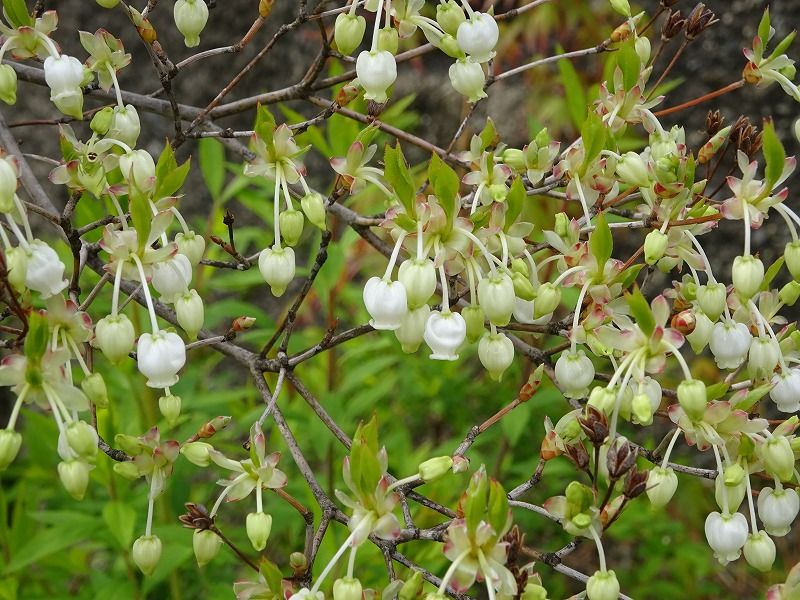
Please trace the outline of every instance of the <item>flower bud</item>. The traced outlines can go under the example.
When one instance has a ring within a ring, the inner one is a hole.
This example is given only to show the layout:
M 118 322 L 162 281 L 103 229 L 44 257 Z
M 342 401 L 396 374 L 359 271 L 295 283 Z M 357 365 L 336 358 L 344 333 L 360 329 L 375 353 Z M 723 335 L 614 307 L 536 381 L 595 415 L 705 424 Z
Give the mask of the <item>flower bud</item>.
M 121 314 L 107 316 L 99 320 L 95 326 L 95 336 L 93 340 L 93 345 L 99 348 L 112 363 L 117 364 L 133 350 L 135 339 L 135 331 L 133 325 L 126 315 Z
M 362 585 L 358 579 L 350 577 L 344 577 L 336 580 L 333 585 L 333 600 L 362 600 Z
M 461 310 L 461 314 L 465 321 L 466 327 L 466 339 L 471 343 L 475 343 L 483 337 L 485 330 L 484 324 L 485 320 L 483 309 L 478 305 L 470 305 Z
M 398 279 L 405 289 L 407 298 L 408 307 L 412 309 L 427 303 L 436 290 L 436 271 L 432 261 L 425 259 L 420 260 L 414 259 L 410 259 L 403 262 L 400 266 L 398 272 Z
M 786 244 L 784 251 L 785 262 L 788 269 L 794 279 L 800 281 L 800 241 L 795 241 Z
M 181 328 L 183 328 L 190 340 L 195 340 L 203 325 L 204 319 L 204 307 L 203 302 L 196 290 L 191 289 L 178 296 L 174 302 L 174 306 L 178 323 Z
M 181 397 L 170 394 L 161 396 L 158 401 L 159 409 L 161 413 L 167 421 L 168 425 L 173 426 L 180 415 L 181 409 Z
M 203 236 L 196 234 L 193 230 L 185 233 L 181 232 L 175 235 L 175 242 L 178 248 L 179 253 L 187 257 L 191 265 L 197 265 L 202 258 L 205 250 L 205 240 Z
M 438 42 L 437 46 L 443 53 L 452 58 L 456 59 L 460 59 L 464 57 L 464 53 L 459 46 L 455 37 L 448 34 L 445 34 Z
M 102 376 L 99 372 L 95 372 L 84 378 L 81 384 L 81 388 L 84 393 L 93 404 L 99 408 L 106 408 L 108 405 L 108 396 L 106 384 Z
M 360 46 L 363 40 L 366 28 L 366 21 L 363 16 L 352 14 L 345 12 L 338 15 L 335 22 L 334 33 L 334 37 L 338 51 L 344 55 L 349 55 Z
M 506 148 L 501 155 L 501 162 L 511 167 L 514 171 L 521 172 L 526 171 L 526 162 L 525 153 L 523 150 L 515 148 Z M 521 259 L 514 259 L 515 263 L 519 261 L 524 265 L 526 263 Z
M 743 551 L 747 563 L 761 572 L 766 572 L 770 571 L 775 560 L 776 556 L 776 545 L 763 529 L 754 534 L 750 534 L 744 546 Z
M 148 378 L 147 385 L 154 388 L 164 388 L 174 385 L 178 380 L 178 372 L 184 366 L 186 359 L 185 345 L 179 336 L 172 332 L 161 330 L 154 334 L 145 333 L 140 336 L 137 345 L 137 366 L 139 371 Z
M 716 477 L 714 482 L 715 486 L 715 499 L 721 510 L 727 506 L 730 512 L 735 512 L 741 505 L 747 492 L 747 479 L 748 475 L 739 463 L 734 463 L 725 468 L 723 472 L 723 476 Z
M 731 130 L 733 126 L 729 126 L 720 130 L 716 133 L 702 146 L 698 152 L 698 164 L 705 164 L 709 162 L 722 146 Z
M 762 522 L 766 531 L 771 535 L 781 537 L 789 533 L 792 524 L 800 511 L 800 497 L 795 489 L 782 487 L 775 489 L 767 487 L 761 489 L 757 499 L 758 515 Z
M 160 539 L 153 534 L 148 536 L 141 536 L 135 540 L 132 550 L 132 557 L 134 561 L 143 574 L 147 576 L 152 575 L 159 563 L 162 551 L 162 544 Z
M 58 463 L 58 473 L 62 483 L 67 492 L 76 500 L 82 500 L 85 494 L 89 481 L 89 472 L 92 468 L 88 464 L 79 460 L 69 460 Z
M 646 493 L 652 505 L 658 508 L 666 506 L 672 498 L 677 488 L 678 484 L 677 476 L 671 467 L 664 468 L 656 466 L 649 471 Z
M 4 471 L 15 459 L 21 446 L 22 438 L 21 434 L 11 429 L 0 430 L 0 471 Z
M 249 513 L 246 518 L 246 529 L 248 537 L 256 551 L 262 551 L 265 547 L 271 531 L 272 521 L 271 515 L 260 512 L 255 513 Z
M 205 442 L 189 442 L 182 445 L 179 452 L 190 462 L 195 465 L 201 467 L 205 467 L 209 466 L 211 462 L 209 454 L 209 451 L 213 449 L 212 445 Z
M 321 194 L 314 192 L 310 192 L 301 199 L 301 208 L 309 222 L 322 230 L 326 230 L 326 214 L 324 200 Z
M 478 299 L 486 317 L 490 322 L 498 326 L 504 326 L 508 324 L 513 313 L 515 297 L 513 281 L 507 273 L 497 273 L 481 280 L 478 285 Z
M 308 562 L 304 554 L 296 551 L 291 553 L 289 559 L 289 565 L 295 575 L 302 575 L 307 571 L 308 567 Z
M 594 365 L 582 350 L 576 351 L 564 351 L 555 363 L 555 374 L 557 382 L 567 398 L 585 398 L 589 391 L 589 387 L 594 379 L 595 372 Z
M 494 17 L 486 13 L 474 12 L 469 19 L 459 24 L 456 34 L 457 42 L 462 51 L 472 57 L 474 61 L 481 63 L 486 62 L 494 56 L 494 50 L 499 37 L 499 29 Z
M 789 306 L 793 306 L 800 297 L 800 282 L 795 281 L 793 280 L 783 286 L 779 292 L 778 297 L 780 301 Z
M 66 440 L 69 446 L 80 458 L 92 462 L 98 453 L 98 446 L 99 438 L 95 429 L 89 424 L 84 421 L 76 421 L 67 426 L 65 433 Z
M 13 105 L 16 103 L 17 89 L 17 77 L 16 73 L 10 65 L 6 64 L 2 64 L 0 67 L 0 100 L 9 105 Z
M 200 530 L 196 529 L 193 534 L 193 548 L 196 561 L 199 567 L 206 565 L 214 559 L 218 552 L 221 544 L 221 539 L 212 530 Z
M 111 124 L 104 135 L 109 138 L 115 139 L 124 143 L 131 147 L 135 147 L 141 131 L 140 120 L 136 109 L 133 105 L 129 104 L 122 107 L 116 106 L 113 110 Z
M 735 290 L 742 296 L 749 299 L 759 291 L 764 279 L 764 266 L 761 260 L 751 255 L 735 257 L 732 269 L 732 280 Z
M 114 109 L 113 107 L 108 106 L 95 113 L 90 122 L 90 129 L 99 135 L 104 136 L 109 130 L 113 121 Z
M 184 37 L 184 42 L 186 47 L 195 47 L 199 45 L 200 41 L 200 34 L 206 25 L 209 14 L 208 7 L 204 0 L 177 0 L 174 6 L 173 14 L 176 26 Z
M 454 313 L 449 311 L 432 311 L 427 321 L 424 336 L 424 340 L 431 350 L 430 358 L 437 360 L 458 360 L 457 350 L 464 342 L 466 335 L 466 324 L 464 318 L 458 313 Z
M 649 265 L 653 265 L 663 258 L 668 244 L 668 235 L 658 230 L 652 230 L 645 238 L 644 248 L 645 262 Z
M 398 339 L 404 352 L 409 353 L 416 352 L 424 338 L 424 333 L 426 324 L 431 311 L 429 305 L 424 304 L 416 308 L 409 309 L 401 321 L 399 328 L 394 330 L 395 337 Z
M 707 403 L 706 385 L 700 380 L 692 379 L 682 380 L 677 389 L 678 400 L 686 415 L 693 421 L 701 421 L 704 415 Z
M 633 396 L 631 403 L 631 409 L 634 420 L 636 422 L 643 425 L 650 425 L 652 422 L 654 413 L 651 401 L 648 395 L 644 393 L 638 393 Z
M 8 273 L 8 280 L 15 290 L 20 291 L 24 290 L 27 273 L 28 257 L 26 252 L 20 247 L 11 247 L 6 250 L 6 266 Z
M 696 290 L 697 300 L 701 309 L 710 320 L 717 321 L 724 311 L 727 298 L 727 290 L 724 284 L 717 282 L 710 282 L 705 285 L 698 286 Z
M 436 14 L 436 21 L 445 33 L 456 37 L 460 25 L 466 21 L 466 16 L 463 9 L 456 0 L 446 0 L 448 1 L 437 5 Z
M 536 291 L 527 275 L 519 272 L 513 272 L 511 276 L 513 281 L 515 296 L 519 299 L 529 302 L 534 300 L 536 296 Z
M 586 586 L 586 597 L 590 600 L 617 600 L 619 596 L 620 586 L 615 574 L 614 570 L 602 571 L 597 570 L 588 580 Z
M 387 51 L 393 55 L 397 54 L 399 46 L 399 34 L 396 28 L 390 26 L 379 29 L 377 47 L 379 51 Z
M 637 37 L 635 41 L 634 46 L 636 52 L 642 65 L 648 64 L 651 54 L 651 45 L 650 40 L 646 37 Z
M 760 336 L 752 340 L 748 356 L 748 364 L 751 374 L 755 377 L 771 377 L 774 370 L 778 363 L 781 353 L 779 345 L 768 336 Z
M 449 69 L 449 77 L 452 85 L 455 90 L 467 98 L 470 103 L 475 103 L 488 96 L 484 90 L 485 82 L 485 75 L 480 63 L 474 62 L 471 58 L 458 59 Z
M 288 285 L 293 280 L 295 273 L 295 255 L 293 249 L 289 247 L 281 247 L 276 244 L 271 248 L 267 248 L 263 249 L 259 256 L 259 269 L 263 278 L 270 287 L 273 294 L 277 297 L 282 296 Z
M 537 319 L 553 313 L 558 307 L 561 301 L 561 290 L 548 281 L 539 286 L 534 304 L 534 318 Z
M 631 17 L 631 12 L 630 5 L 628 0 L 610 0 L 610 4 L 614 10 L 623 16 L 627 17 Z
M 403 584 L 398 594 L 398 600 L 415 600 L 422 590 L 424 583 L 421 571 L 414 570 L 412 575 Z
M 96 0 L 98 5 L 105 8 L 114 8 L 118 4 L 120 0 Z
M 154 189 L 156 180 L 155 171 L 155 163 L 151 155 L 146 150 L 141 149 L 119 156 L 119 169 L 123 176 L 134 189 L 140 192 L 147 192 Z
M 123 462 L 114 462 L 112 469 L 118 475 L 129 480 L 136 480 L 140 475 L 139 469 L 135 463 L 131 461 L 125 461 Z
M 418 472 L 421 479 L 426 482 L 430 482 L 440 478 L 451 470 L 453 466 L 453 459 L 449 456 L 441 456 L 429 459 L 421 463 L 418 467 Z
M 380 104 L 388 101 L 387 90 L 396 81 L 397 71 L 395 58 L 390 52 L 377 50 L 372 51 L 363 51 L 358 55 L 356 63 L 356 71 L 359 82 L 365 91 L 364 98 Z
M 597 386 L 591 390 L 587 404 L 594 407 L 609 416 L 612 412 L 616 402 L 617 389 L 615 388 L 611 389 L 603 386 Z
M 303 213 L 295 209 L 288 209 L 280 213 L 279 220 L 281 234 L 286 244 L 290 246 L 295 246 L 298 242 L 303 232 L 304 218 Z
M 81 87 L 84 77 L 84 69 L 82 64 L 75 58 L 62 53 L 60 56 L 48 56 L 44 62 L 44 71 L 46 83 L 51 89 L 50 99 L 62 113 L 74 117 L 79 120 L 83 118 L 82 110 L 83 104 L 83 93 Z
M 646 161 L 637 153 L 632 151 L 624 154 L 617 163 L 616 168 L 617 175 L 621 178 L 623 182 L 636 187 L 650 187 L 650 175 L 649 175 Z
M 783 481 L 789 481 L 793 478 L 795 458 L 789 440 L 784 435 L 773 435 L 760 446 L 760 452 L 764 465 L 766 471 L 771 475 L 778 478 Z
M 500 381 L 505 370 L 512 364 L 514 357 L 514 347 L 509 337 L 502 333 L 486 333 L 480 340 L 478 346 L 478 353 L 480 361 L 489 373 L 492 379 Z
M 401 326 L 403 318 L 408 313 L 408 305 L 406 287 L 399 281 L 390 281 L 376 276 L 369 279 L 364 287 L 363 298 L 366 308 L 371 317 L 369 324 L 377 330 L 396 330 Z

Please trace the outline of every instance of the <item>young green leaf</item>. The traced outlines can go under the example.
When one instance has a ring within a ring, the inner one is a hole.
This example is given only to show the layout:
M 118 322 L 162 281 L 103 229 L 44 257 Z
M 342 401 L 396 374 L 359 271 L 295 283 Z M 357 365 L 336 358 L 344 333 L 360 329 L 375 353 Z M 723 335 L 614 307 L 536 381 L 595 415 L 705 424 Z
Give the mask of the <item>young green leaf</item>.
M 612 255 L 613 247 L 613 236 L 603 213 L 602 212 L 597 215 L 594 229 L 591 233 L 589 239 L 589 247 L 598 264 L 598 270 L 602 271 L 606 263 Z
M 762 150 L 766 165 L 765 168 L 765 175 L 770 188 L 774 186 L 780 178 L 783 173 L 786 155 L 784 148 L 775 131 L 774 124 L 771 119 L 765 119 L 763 127 L 762 140 Z
M 631 292 L 626 293 L 626 299 L 630 309 L 631 315 L 643 333 L 648 337 L 652 335 L 655 329 L 655 320 L 649 304 L 642 294 L 638 287 Z
M 393 149 L 388 143 L 385 147 L 384 160 L 384 175 L 387 181 L 392 187 L 401 203 L 405 209 L 407 215 L 412 218 L 416 217 L 416 205 L 415 201 L 416 193 L 408 166 L 406 162 L 399 143 Z
M 584 160 L 579 170 L 580 175 L 584 174 L 589 166 L 599 155 L 605 146 L 607 133 L 601 118 L 596 112 L 590 111 L 581 129 L 581 134 L 584 151 Z
M 452 168 L 441 160 L 438 155 L 433 154 L 429 165 L 428 178 L 434 190 L 435 195 L 439 201 L 446 215 L 447 221 L 447 231 L 451 230 L 457 210 L 459 185 L 460 183 L 458 176 Z
M 13 27 L 17 27 L 30 26 L 34 25 L 34 20 L 27 8 L 25 0 L 3 0 L 3 5 L 4 11 L 8 19 L 11 23 Z
M 638 55 L 635 50 L 633 40 L 632 40 L 621 45 L 617 53 L 617 63 L 623 75 L 623 86 L 626 91 L 631 90 L 638 82 L 641 70 L 641 62 Z
M 578 73 L 573 64 L 569 59 L 561 59 L 557 63 L 565 93 L 565 99 L 570 118 L 576 129 L 580 128 L 586 117 L 587 111 L 587 96 Z M 564 52 L 563 47 L 557 46 L 556 50 L 559 54 Z
M 527 196 L 521 177 L 516 177 L 513 182 L 506 198 L 506 209 L 504 225 L 504 230 L 508 231 L 509 227 L 515 223 L 522 210 L 523 203 Z

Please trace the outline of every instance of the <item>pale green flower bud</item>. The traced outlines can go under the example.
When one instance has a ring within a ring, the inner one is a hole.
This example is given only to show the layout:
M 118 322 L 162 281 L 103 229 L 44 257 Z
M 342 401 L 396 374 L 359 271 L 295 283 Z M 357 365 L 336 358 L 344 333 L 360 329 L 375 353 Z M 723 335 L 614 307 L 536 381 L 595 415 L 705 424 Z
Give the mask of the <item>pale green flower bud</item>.
M 427 460 L 420 464 L 418 468 L 418 472 L 421 479 L 426 482 L 434 481 L 447 473 L 452 469 L 453 461 L 450 456 L 439 456 Z
M 297 244 L 303 232 L 304 218 L 303 213 L 295 209 L 289 209 L 282 212 L 279 217 L 280 228 L 281 234 L 286 244 L 293 246 Z
M 175 242 L 178 248 L 179 253 L 185 255 L 192 265 L 198 265 L 203 256 L 206 244 L 203 236 L 196 234 L 193 230 L 185 233 L 181 232 L 175 235 Z
M 261 512 L 247 514 L 246 522 L 246 529 L 248 537 L 256 551 L 262 551 L 265 547 L 271 531 L 272 521 L 272 516 Z
M 422 304 L 421 306 L 408 310 L 401 320 L 400 327 L 393 331 L 404 352 L 409 353 L 416 352 L 424 339 L 425 326 L 430 315 L 430 306 L 426 304 Z
M 421 571 L 415 570 L 410 578 L 404 582 L 398 594 L 398 600 L 415 600 L 421 591 L 424 583 Z
M 86 377 L 81 383 L 81 388 L 90 401 L 99 408 L 106 408 L 108 405 L 108 396 L 106 384 L 102 376 L 99 372 L 95 372 Z
M 83 459 L 93 462 L 98 452 L 98 445 L 99 439 L 96 430 L 89 424 L 84 421 L 76 421 L 67 426 L 65 431 L 68 444 L 71 449 L 79 456 Z
M 90 122 L 90 128 L 99 135 L 105 135 L 111 127 L 113 119 L 114 111 L 114 107 L 106 107 L 95 113 Z
M 626 17 L 631 17 L 631 12 L 630 5 L 628 0 L 610 0 L 610 3 L 613 9 L 620 14 Z
M 515 295 L 519 298 L 526 301 L 531 301 L 535 299 L 536 295 L 536 291 L 527 275 L 519 272 L 513 272 L 511 276 L 514 286 Z
M 472 305 L 462 309 L 461 314 L 465 321 L 467 330 L 466 338 L 470 343 L 474 343 L 481 339 L 485 332 L 484 323 L 485 319 L 483 309 L 478 305 Z
M 170 394 L 168 395 L 161 396 L 158 401 L 160 411 L 170 426 L 174 425 L 180 415 L 181 409 L 181 397 Z
M 653 467 L 648 474 L 647 488 L 646 493 L 652 505 L 658 508 L 665 506 L 672 498 L 677 488 L 678 484 L 677 476 L 672 468 Z
M 186 47 L 195 47 L 199 45 L 200 41 L 200 34 L 206 25 L 209 14 L 208 8 L 204 0 L 178 0 L 174 6 L 173 14 L 176 26 L 183 36 Z
M 96 0 L 98 5 L 104 8 L 109 8 L 107 9 L 113 8 L 118 4 L 120 0 Z
M 160 539 L 155 535 L 141 536 L 134 542 L 132 550 L 132 557 L 134 561 L 143 574 L 147 576 L 152 575 L 159 563 L 162 551 L 162 544 Z
M 22 438 L 21 434 L 11 429 L 0 430 L 0 471 L 4 471 L 15 459 L 21 446 Z
M 668 244 L 668 235 L 658 230 L 652 230 L 645 238 L 644 248 L 645 262 L 649 265 L 653 265 L 663 258 Z
M 794 241 L 786 244 L 784 251 L 784 257 L 787 268 L 795 280 L 800 280 L 800 241 Z
M 734 260 L 732 271 L 732 280 L 734 287 L 739 294 L 748 299 L 755 295 L 759 291 L 764 279 L 764 266 L 761 260 L 751 255 L 745 256 L 737 256 Z
M 436 14 L 436 21 L 445 33 L 451 36 L 455 37 L 458 31 L 459 26 L 467 19 L 463 9 L 456 0 L 449 0 L 445 3 L 441 3 L 437 5 Z
M 607 571 L 597 571 L 588 579 L 586 587 L 587 600 L 617 600 L 619 596 L 620 586 L 614 571 L 610 570 Z
M 707 317 L 713 321 L 717 321 L 724 311 L 727 297 L 727 290 L 724 284 L 717 282 L 710 282 L 705 285 L 698 286 L 696 290 L 697 299 L 700 307 Z
M 301 199 L 301 207 L 310 223 L 322 230 L 326 230 L 326 220 L 325 201 L 321 194 L 314 192 L 310 192 Z
M 633 396 L 631 407 L 632 414 L 638 423 L 644 425 L 651 425 L 653 418 L 653 410 L 650 398 L 644 393 L 638 393 Z
M 334 37 L 338 51 L 344 55 L 351 55 L 359 46 L 363 40 L 366 28 L 366 21 L 363 16 L 350 14 L 349 11 L 338 15 L 335 22 Z
M 761 530 L 754 534 L 749 534 L 743 549 L 743 553 L 748 564 L 762 572 L 768 572 L 771 570 L 776 557 L 776 547 L 774 541 L 769 537 L 765 531 Z
M 484 90 L 485 82 L 485 75 L 482 66 L 468 57 L 466 58 L 457 60 L 449 69 L 449 78 L 454 89 L 467 98 L 470 103 L 475 103 L 488 96 Z M 500 195 L 505 196 L 506 190 L 503 184 L 498 191 Z
M 463 58 L 465 54 L 461 49 L 455 37 L 448 34 L 446 34 L 439 40 L 438 47 L 443 53 L 452 58 L 459 59 Z
M 795 459 L 789 440 L 784 435 L 774 435 L 762 444 L 760 448 L 760 452 L 765 468 L 767 472 L 783 481 L 789 481 L 793 478 Z
M 793 306 L 800 297 L 800 282 L 794 281 L 794 280 L 784 285 L 779 294 L 779 300 L 789 306 Z
M 502 154 L 502 162 L 516 171 L 524 171 L 526 168 L 526 159 L 524 150 L 513 148 L 506 148 Z
M 635 42 L 634 47 L 638 57 L 643 65 L 647 64 L 650 58 L 651 54 L 651 45 L 650 40 L 646 37 L 638 37 Z
M 491 378 L 498 381 L 502 380 L 503 373 L 513 363 L 514 355 L 514 348 L 511 339 L 503 333 L 495 333 L 497 334 L 486 333 L 480 340 L 478 346 L 478 353 L 480 361 L 489 373 Z
M 218 553 L 221 543 L 221 539 L 212 530 L 195 530 L 193 534 L 193 548 L 197 564 L 200 568 L 213 560 Z
M 333 585 L 333 600 L 361 600 L 362 596 L 362 585 L 358 579 L 350 577 L 344 577 L 336 580 Z
M 650 178 L 646 162 L 638 153 L 630 151 L 624 154 L 617 163 L 616 168 L 616 172 L 623 182 L 636 187 L 649 187 L 650 183 Z
M 559 237 L 563 238 L 567 236 L 569 232 L 570 220 L 568 216 L 564 212 L 560 212 L 555 215 L 555 220 L 554 231 Z
M 377 48 L 382 51 L 387 51 L 394 55 L 397 54 L 399 46 L 399 32 L 393 27 L 385 27 L 379 30 L 378 41 Z
M 136 335 L 134 328 L 128 317 L 121 313 L 116 315 L 109 315 L 99 320 L 95 326 L 95 337 L 92 344 L 99 348 L 112 363 L 116 364 L 128 356 L 133 349 Z
M 106 137 L 118 140 L 132 147 L 136 145 L 141 131 L 140 120 L 136 109 L 133 105 L 129 104 L 124 107 L 114 107 L 113 112 L 113 118 L 107 133 Z
M 126 461 L 122 462 L 115 462 L 112 468 L 117 475 L 129 480 L 136 480 L 140 475 L 139 470 L 135 463 L 131 461 Z
M 589 395 L 588 404 L 596 408 L 607 415 L 610 415 L 613 411 L 616 401 L 616 396 L 617 392 L 616 388 L 609 389 L 609 388 L 602 386 L 597 386 L 591 390 Z
M 539 584 L 528 582 L 525 587 L 525 588 L 520 597 L 520 600 L 547 600 L 547 590 Z
M 293 249 L 289 247 L 279 247 L 276 245 L 271 248 L 266 248 L 260 253 L 259 260 L 259 268 L 262 276 L 270 287 L 273 294 L 278 297 L 284 293 L 289 283 L 293 280 L 295 272 L 295 255 Z
M 200 467 L 208 467 L 211 463 L 209 451 L 213 449 L 212 445 L 205 442 L 198 442 L 190 442 L 182 445 L 180 452 L 183 456 L 193 464 Z
M 414 259 L 410 259 L 403 262 L 400 266 L 398 272 L 398 280 L 402 283 L 406 290 L 407 300 L 408 307 L 412 309 L 427 303 L 436 290 L 436 271 L 432 261 L 425 259 L 420 260 Z
M 478 286 L 478 298 L 485 315 L 489 321 L 498 326 L 504 326 L 508 324 L 513 313 L 515 296 L 513 281 L 507 273 L 497 273 L 481 280 Z
M 195 289 L 191 289 L 178 296 L 174 302 L 174 306 L 178 323 L 186 332 L 190 340 L 195 340 L 204 323 L 204 303 Z
M 20 291 L 24 290 L 27 275 L 28 257 L 27 253 L 21 247 L 13 247 L 6 250 L 6 261 L 8 273 L 8 279 L 15 290 Z
M 77 500 L 82 500 L 85 494 L 89 481 L 89 472 L 92 468 L 88 464 L 79 460 L 72 460 L 68 461 L 63 461 L 58 464 L 58 472 L 63 486 L 70 495 Z
M 7 213 L 14 211 L 15 207 L 14 197 L 18 186 L 18 170 L 15 163 L 8 159 L 0 158 L 0 212 Z
M 677 394 L 680 405 L 689 418 L 693 421 L 698 421 L 702 419 L 704 415 L 707 403 L 706 385 L 701 380 L 691 379 L 687 379 L 680 383 L 677 390 Z
M 561 290 L 548 281 L 539 286 L 534 304 L 534 318 L 537 319 L 554 312 L 558 307 L 561 301 Z
M 119 159 L 119 168 L 121 172 L 131 186 L 141 192 L 147 192 L 151 190 L 155 187 L 156 180 L 155 173 L 155 163 L 151 155 L 146 150 L 140 149 L 121 155 Z

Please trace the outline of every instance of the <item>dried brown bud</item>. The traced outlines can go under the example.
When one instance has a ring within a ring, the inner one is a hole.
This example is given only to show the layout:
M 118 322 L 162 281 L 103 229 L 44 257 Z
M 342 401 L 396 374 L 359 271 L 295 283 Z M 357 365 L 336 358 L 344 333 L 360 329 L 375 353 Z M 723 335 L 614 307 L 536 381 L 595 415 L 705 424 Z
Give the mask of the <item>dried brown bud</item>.
M 577 444 L 571 444 L 565 445 L 565 455 L 577 466 L 579 470 L 586 470 L 589 463 L 589 455 L 585 447 L 581 443 Z
M 719 110 L 710 110 L 707 115 L 706 120 L 706 132 L 708 136 L 712 136 L 721 130 L 726 120 Z
M 351 81 L 343 86 L 337 93 L 336 98 L 336 102 L 338 105 L 343 107 L 347 105 L 358 96 L 361 91 L 360 87 Z
M 595 445 L 602 445 L 608 435 L 609 429 L 606 415 L 595 407 L 587 405 L 585 415 L 579 418 L 578 422 L 590 441 Z
M 252 317 L 244 316 L 240 316 L 233 321 L 231 327 L 232 330 L 237 333 L 250 329 L 256 323 L 256 318 Z
M 705 3 L 698 3 L 686 19 L 686 39 L 693 40 L 711 26 L 719 21 L 714 12 L 706 8 Z
M 543 460 L 548 461 L 561 455 L 561 451 L 558 447 L 557 442 L 557 437 L 554 431 L 551 431 L 543 438 L 540 449 L 540 456 Z
M 632 468 L 627 475 L 623 492 L 625 497 L 629 499 L 632 499 L 637 497 L 646 491 L 648 478 L 648 471 L 641 471 L 635 468 Z
M 755 125 L 751 124 L 748 117 L 740 116 L 732 127 L 730 139 L 737 149 L 740 150 L 749 156 L 751 156 L 760 150 L 761 146 L 761 133 Z
M 259 15 L 261 18 L 265 18 L 269 17 L 272 12 L 274 5 L 275 0 L 260 0 L 258 9 L 259 11 Z
M 199 439 L 206 439 L 211 437 L 226 427 L 231 420 L 231 416 L 218 416 L 205 424 L 200 428 L 196 434 Z
M 684 310 L 672 316 L 671 323 L 671 327 L 677 330 L 684 335 L 689 335 L 694 331 L 696 324 L 696 316 L 692 310 Z
M 681 0 L 660 0 L 660 5 L 665 8 L 669 8 L 677 4 Z
M 636 459 L 637 453 L 631 445 L 623 438 L 616 438 L 609 448 L 607 455 L 607 466 L 610 477 L 615 480 L 620 478 L 634 466 Z
M 179 516 L 179 521 L 187 528 L 203 530 L 208 529 L 214 525 L 214 519 L 209 513 L 204 505 L 189 502 L 184 505 L 188 513 Z
M 678 9 L 670 12 L 669 16 L 665 20 L 662 26 L 661 37 L 664 42 L 669 41 L 680 33 L 684 28 L 686 24 L 686 20 Z

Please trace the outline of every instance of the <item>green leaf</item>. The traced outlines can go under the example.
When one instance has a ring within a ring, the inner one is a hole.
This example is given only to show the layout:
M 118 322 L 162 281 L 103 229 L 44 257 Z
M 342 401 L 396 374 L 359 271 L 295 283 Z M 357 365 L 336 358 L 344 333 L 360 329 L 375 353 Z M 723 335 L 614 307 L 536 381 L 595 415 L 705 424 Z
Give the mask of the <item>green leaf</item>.
M 508 231 L 509 227 L 515 223 L 522 210 L 523 203 L 527 196 L 521 177 L 516 177 L 513 182 L 506 198 L 506 210 L 504 226 L 504 230 Z
M 470 533 L 474 533 L 478 525 L 485 518 L 486 505 L 488 498 L 488 478 L 485 470 L 485 466 L 482 464 L 478 471 L 473 474 L 469 484 L 462 503 L 464 510 L 467 527 Z
M 394 219 L 394 223 L 404 229 L 405 231 L 412 232 L 416 231 L 417 226 L 417 222 L 406 214 L 404 213 L 398 213 Z
M 481 148 L 484 150 L 490 147 L 495 147 L 499 141 L 499 135 L 493 121 L 490 117 L 488 117 L 485 125 L 479 136 L 481 140 Z
M 626 91 L 631 90 L 638 82 L 641 70 L 641 63 L 638 55 L 635 50 L 633 40 L 621 45 L 617 54 L 617 63 L 623 75 L 623 86 Z
M 217 141 L 210 138 L 201 138 L 198 145 L 199 161 L 199 166 L 205 182 L 213 198 L 219 197 L 222 192 L 225 180 L 225 154 L 224 147 Z
M 642 269 L 646 265 L 643 263 L 637 263 L 629 267 L 617 276 L 616 280 L 622 284 L 623 289 L 626 289 L 631 286 Z
M 407 215 L 412 218 L 416 218 L 416 208 L 415 203 L 416 193 L 408 166 L 402 152 L 399 142 L 394 149 L 388 143 L 385 147 L 384 160 L 384 176 L 394 190 L 405 210 Z
M 784 256 L 780 256 L 766 271 L 760 290 L 768 292 L 774 279 L 780 271 L 785 261 Z
M 761 41 L 762 45 L 766 46 L 770 36 L 770 32 L 771 26 L 770 21 L 769 6 L 764 11 L 758 27 L 758 35 Z
M 119 544 L 121 548 L 127 549 L 131 545 L 133 538 L 136 515 L 136 511 L 127 503 L 120 501 L 109 501 L 103 508 L 102 515 L 105 522 L 114 537 Z
M 3 7 L 6 15 L 13 27 L 30 26 L 34 25 L 34 20 L 27 8 L 25 0 L 3 0 Z
M 586 117 L 587 111 L 587 96 L 578 73 L 570 59 L 561 59 L 557 63 L 565 93 L 566 102 L 570 118 L 576 129 L 579 129 Z M 559 54 L 564 52 L 563 47 L 557 46 L 556 50 Z
M 795 38 L 797 33 L 796 31 L 792 31 L 780 42 L 776 46 L 770 55 L 766 60 L 768 61 L 773 60 L 785 52 L 793 42 Z
M 768 383 L 749 390 L 746 394 L 739 396 L 738 394 L 733 397 L 731 403 L 734 408 L 746 411 L 748 411 L 759 401 L 768 394 L 772 387 L 772 383 Z
M 720 382 L 707 386 L 706 390 L 707 394 L 707 399 L 710 401 L 717 400 L 721 398 L 726 394 L 730 387 L 730 384 L 723 382 Z
M 770 189 L 775 185 L 783 173 L 786 155 L 784 148 L 775 131 L 774 124 L 771 119 L 764 119 L 762 138 L 762 152 L 766 163 L 765 170 L 765 174 L 767 181 L 770 185 Z
M 651 336 L 655 329 L 655 320 L 649 304 L 642 294 L 638 287 L 631 292 L 626 294 L 626 299 L 630 308 L 631 314 L 643 333 L 647 336 Z
M 273 144 L 273 136 L 276 125 L 274 117 L 267 107 L 258 103 L 256 117 L 254 126 L 254 130 L 257 136 L 267 144 L 268 148 L 272 148 Z
M 160 198 L 172 196 L 180 189 L 189 173 L 191 158 L 189 158 L 181 165 L 171 171 L 162 179 L 158 179 L 155 192 L 155 197 Z
M 137 196 L 129 198 L 129 208 L 133 225 L 137 232 L 138 242 L 138 251 L 140 255 L 143 252 L 150 232 L 153 215 L 149 206 L 147 199 L 141 196 Z
M 457 210 L 457 203 L 460 180 L 458 176 L 452 168 L 441 160 L 438 155 L 433 154 L 429 165 L 428 177 L 434 190 L 435 195 L 439 201 L 447 217 L 447 226 L 446 231 L 450 232 Z
M 602 212 L 597 215 L 594 228 L 589 237 L 589 247 L 592 254 L 597 261 L 598 271 L 602 272 L 605 264 L 610 259 L 613 249 L 613 239 L 611 230 Z
M 156 166 L 156 179 L 162 179 L 168 175 L 170 171 L 174 170 L 177 166 L 177 162 L 175 158 L 174 151 L 168 140 L 163 150 L 158 159 Z
M 32 311 L 29 316 L 28 321 L 28 331 L 25 338 L 24 345 L 24 352 L 26 357 L 37 364 L 47 349 L 49 338 L 47 320 L 37 311 Z
M 264 577 L 270 590 L 277 595 L 282 595 L 282 587 L 281 583 L 282 579 L 282 574 L 276 565 L 263 556 L 260 563 L 260 572 Z
M 580 175 L 584 174 L 589 166 L 599 155 L 605 145 L 607 132 L 600 116 L 591 110 L 588 115 L 581 128 L 581 134 L 584 150 L 584 161 L 579 170 Z

